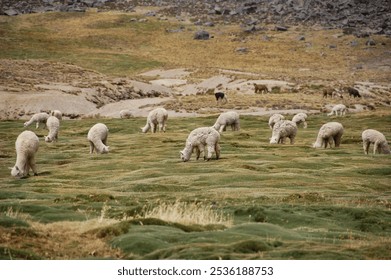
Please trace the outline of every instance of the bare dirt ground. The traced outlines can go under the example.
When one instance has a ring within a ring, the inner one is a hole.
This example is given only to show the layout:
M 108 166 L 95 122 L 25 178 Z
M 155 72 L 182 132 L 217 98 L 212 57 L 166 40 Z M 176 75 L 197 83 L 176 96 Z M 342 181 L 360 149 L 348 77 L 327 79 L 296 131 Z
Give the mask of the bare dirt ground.
M 172 102 L 168 109 L 171 117 L 193 116 L 221 111 L 229 108 L 217 108 L 213 93 L 218 90 L 223 91 L 229 96 L 240 93 L 243 97 L 254 97 L 254 83 L 267 85 L 269 91 L 300 92 L 309 95 L 319 95 L 315 98 L 321 98 L 321 90 L 316 87 L 317 83 L 315 80 L 312 90 L 308 85 L 297 84 L 281 80 L 259 79 L 259 75 L 237 71 L 221 70 L 219 74 L 203 79 L 195 79 L 190 76 L 198 70 L 182 69 L 158 69 L 139 74 L 135 79 L 111 77 L 70 64 L 55 63 L 37 60 L 0 60 L 0 119 L 27 119 L 33 114 L 41 111 L 60 110 L 68 118 L 92 117 L 96 116 L 118 118 L 121 109 L 130 109 L 134 116 L 145 117 L 152 108 Z M 354 86 L 359 89 L 365 100 L 363 104 L 352 102 L 351 111 L 361 111 L 366 109 L 368 104 L 378 104 L 388 106 L 391 89 L 391 84 L 382 84 L 358 82 Z M 308 105 L 303 108 L 264 108 L 260 106 L 255 108 L 250 105 L 234 109 L 243 114 L 256 115 L 269 115 L 276 112 L 291 114 L 299 112 L 315 113 L 320 112 L 319 108 L 312 108 Z M 198 110 L 187 110 L 174 105 L 179 97 L 202 95 L 208 94 L 208 106 Z M 327 111 L 332 105 L 342 101 L 329 99 L 331 101 L 324 101 L 324 107 Z

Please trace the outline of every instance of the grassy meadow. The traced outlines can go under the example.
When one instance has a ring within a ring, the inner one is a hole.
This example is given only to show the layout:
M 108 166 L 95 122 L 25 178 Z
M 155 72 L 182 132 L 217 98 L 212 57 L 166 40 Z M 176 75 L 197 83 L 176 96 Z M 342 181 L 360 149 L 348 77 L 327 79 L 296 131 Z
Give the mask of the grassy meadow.
M 216 116 L 169 119 L 167 132 L 163 134 L 143 134 L 138 131 L 146 120 L 140 118 L 126 119 L 87 119 L 62 121 L 58 143 L 46 143 L 42 140 L 47 130 L 31 128 L 41 139 L 37 160 L 39 175 L 23 179 L 11 178 L 9 168 L 15 164 L 14 140 L 23 129 L 22 121 L 0 121 L 0 232 L 0 257 L 4 259 L 74 259 L 97 258 L 148 259 L 391 259 L 391 193 L 390 189 L 391 159 L 388 155 L 364 155 L 361 142 L 361 131 L 369 127 L 381 130 L 391 139 L 391 113 L 386 112 L 364 113 L 331 119 L 344 123 L 345 131 L 341 147 L 337 149 L 314 149 L 310 146 L 315 140 L 319 127 L 330 118 L 323 115 L 311 115 L 308 129 L 300 128 L 295 145 L 272 145 L 267 142 L 272 133 L 267 124 L 267 117 L 241 116 L 241 131 L 235 132 L 228 130 L 221 137 L 221 159 L 208 161 L 192 159 L 185 163 L 180 161 L 179 152 L 183 148 L 187 135 L 193 128 L 213 124 Z M 110 154 L 90 155 L 86 135 L 90 125 L 103 121 L 110 129 L 108 144 L 111 148 Z

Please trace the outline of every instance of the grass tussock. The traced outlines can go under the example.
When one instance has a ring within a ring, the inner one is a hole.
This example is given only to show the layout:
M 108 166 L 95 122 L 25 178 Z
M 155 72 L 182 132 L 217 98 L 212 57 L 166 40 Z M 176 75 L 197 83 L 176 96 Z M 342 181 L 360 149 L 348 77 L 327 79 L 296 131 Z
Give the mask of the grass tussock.
M 150 208 L 145 210 L 144 218 L 155 218 L 170 222 L 183 224 L 186 225 L 223 225 L 227 227 L 232 226 L 233 222 L 233 218 L 223 212 L 214 209 L 213 205 L 207 205 L 201 202 L 197 203 L 190 203 L 178 201 L 173 202 L 175 203 L 158 203 Z

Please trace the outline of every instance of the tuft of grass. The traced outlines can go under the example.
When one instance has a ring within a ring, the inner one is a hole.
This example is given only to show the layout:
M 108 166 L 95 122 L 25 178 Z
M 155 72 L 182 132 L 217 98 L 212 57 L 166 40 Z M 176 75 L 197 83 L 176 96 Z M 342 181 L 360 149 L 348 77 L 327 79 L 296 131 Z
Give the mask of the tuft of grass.
M 233 218 L 228 215 L 214 209 L 213 205 L 207 205 L 201 202 L 190 203 L 186 202 L 176 201 L 173 203 L 168 203 L 164 202 L 160 203 L 157 203 L 149 209 L 146 209 L 143 216 L 145 218 L 155 218 L 170 222 L 188 225 L 223 225 L 227 227 L 231 226 L 233 222 Z

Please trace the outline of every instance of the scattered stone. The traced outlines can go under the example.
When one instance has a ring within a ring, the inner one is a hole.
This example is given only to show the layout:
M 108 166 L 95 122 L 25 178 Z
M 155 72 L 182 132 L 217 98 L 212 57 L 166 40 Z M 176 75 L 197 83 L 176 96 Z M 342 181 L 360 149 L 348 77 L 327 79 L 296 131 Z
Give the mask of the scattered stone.
M 200 30 L 196 32 L 193 38 L 197 40 L 207 40 L 211 37 L 210 36 L 209 32 L 208 32 L 204 30 Z
M 160 7 L 159 14 L 163 12 L 164 16 L 177 17 L 185 14 L 190 17 L 205 19 L 208 15 L 208 22 L 220 21 L 227 24 L 240 23 L 245 23 L 249 21 L 254 21 L 258 24 L 275 24 L 278 31 L 287 31 L 286 25 L 304 24 L 309 25 L 320 25 L 325 28 L 341 28 L 344 34 L 352 34 L 358 37 L 367 37 L 373 34 L 384 34 L 391 37 L 391 26 L 390 22 L 391 14 L 389 0 L 373 0 L 369 1 L 359 0 L 270 0 L 266 1 L 256 0 L 214 0 L 202 1 L 180 0 L 169 1 L 155 0 L 123 0 L 119 1 L 105 0 L 22 0 L 18 1 L 10 0 L 1 0 L 0 15 L 12 16 L 29 13 L 51 11 L 76 12 L 85 12 L 92 8 L 100 10 L 119 10 L 127 12 L 134 11 L 135 6 L 153 7 Z M 149 16 L 156 16 L 158 12 L 152 11 L 145 14 Z
M 359 45 L 358 41 L 355 40 L 353 41 L 349 44 L 353 47 L 355 47 Z
M 275 30 L 278 31 L 282 31 L 283 32 L 288 31 L 288 27 L 282 26 L 275 26 Z
M 10 10 L 5 10 L 3 13 L 8 16 L 15 16 L 19 14 L 19 12 L 13 9 L 8 9 Z
M 215 26 L 216 25 L 212 22 L 206 22 L 205 21 L 204 26 L 211 27 Z
M 298 37 L 298 41 L 305 41 L 305 36 L 302 35 Z
M 376 44 L 376 43 L 373 39 L 369 39 L 368 41 L 367 39 L 366 45 L 369 46 L 375 46 Z
M 247 53 L 249 52 L 248 48 L 244 47 L 240 47 L 236 49 L 236 52 L 240 53 L 244 53 L 242 54 Z

